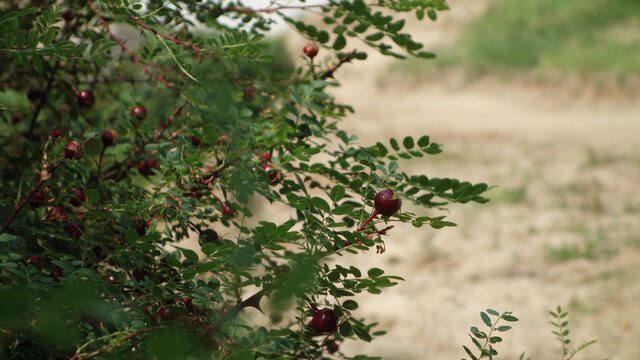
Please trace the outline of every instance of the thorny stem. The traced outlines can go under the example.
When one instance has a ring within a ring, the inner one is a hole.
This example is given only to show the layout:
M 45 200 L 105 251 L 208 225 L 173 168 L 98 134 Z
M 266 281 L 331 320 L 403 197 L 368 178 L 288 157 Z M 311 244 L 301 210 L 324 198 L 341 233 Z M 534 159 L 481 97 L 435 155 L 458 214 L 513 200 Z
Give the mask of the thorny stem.
M 377 210 L 375 208 L 374 210 L 371 214 L 356 231 L 363 231 L 366 226 L 373 218 L 379 214 Z
M 92 11 L 93 11 L 104 28 L 111 38 L 113 38 L 120 46 L 120 47 L 130 55 L 134 62 L 138 63 L 144 72 L 156 80 L 162 83 L 166 86 L 170 88 L 172 87 L 172 84 L 162 77 L 153 74 L 137 56 L 126 45 L 123 41 L 115 36 L 110 30 L 109 25 L 99 13 L 97 9 L 93 5 L 93 0 L 87 0 L 87 3 Z
M 150 31 L 154 34 L 163 37 L 172 41 L 178 44 L 194 50 L 196 53 L 200 51 L 200 46 L 184 42 L 172 36 L 158 31 L 152 28 L 147 25 L 134 15 L 130 15 L 131 20 L 132 19 L 145 29 Z M 214 55 L 216 54 L 211 54 Z
M 324 80 L 328 78 L 333 78 L 334 73 L 345 63 L 351 62 L 351 61 L 354 57 L 356 53 L 356 52 L 355 48 L 354 50 L 344 57 L 340 59 L 338 64 L 330 66 L 328 70 L 323 73 L 320 77 L 320 79 Z

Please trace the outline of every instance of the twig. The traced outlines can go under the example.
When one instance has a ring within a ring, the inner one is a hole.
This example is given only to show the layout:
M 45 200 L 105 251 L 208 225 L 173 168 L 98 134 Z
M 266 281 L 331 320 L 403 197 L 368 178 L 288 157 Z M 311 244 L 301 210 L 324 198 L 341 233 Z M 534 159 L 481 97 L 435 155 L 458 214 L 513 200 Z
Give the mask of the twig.
M 152 28 L 147 25 L 134 15 L 130 15 L 131 20 L 132 19 L 145 29 L 150 31 L 155 35 L 163 37 L 172 41 L 178 44 L 194 50 L 196 53 L 200 51 L 200 46 L 191 44 L 180 40 L 172 36 L 158 31 Z M 215 53 L 211 55 L 216 55 Z
M 28 130 L 27 129 L 26 136 L 29 137 L 33 132 L 38 116 L 46 102 L 48 94 L 51 88 L 53 81 L 55 77 L 55 74 L 59 66 L 59 62 L 56 62 L 47 81 L 45 89 L 33 113 L 32 119 L 31 119 Z
M 337 6 L 339 4 L 331 3 L 326 3 L 322 4 L 315 4 L 293 5 L 282 5 L 274 7 L 268 8 L 262 8 L 256 9 L 233 6 L 231 6 L 222 9 L 222 12 L 229 12 L 254 13 L 269 13 L 278 11 L 282 10 L 295 9 L 301 9 L 301 10 L 313 8 L 321 8 Z M 375 3 L 371 3 L 366 6 L 384 6 L 384 4 Z
M 69 360 L 85 360 L 98 355 L 102 353 L 110 350 L 114 345 L 110 344 L 111 345 L 105 345 L 99 349 L 92 352 L 83 357 L 79 357 L 79 352 L 77 351 Z M 118 344 L 129 340 L 139 335 L 152 331 L 163 328 L 162 326 L 155 327 L 142 329 L 141 329 L 130 334 L 123 336 L 117 340 Z
M 166 86 L 170 88 L 172 87 L 172 84 L 162 77 L 153 74 L 137 56 L 126 45 L 123 41 L 115 36 L 110 30 L 109 25 L 99 13 L 97 9 L 93 5 L 93 0 L 87 0 L 87 3 L 92 11 L 95 13 L 98 19 L 105 29 L 108 34 L 120 45 L 120 47 L 130 55 L 134 62 L 138 63 L 144 72 L 156 80 L 162 83 Z
M 336 71 L 345 63 L 351 62 L 351 60 L 355 57 L 356 51 L 355 49 L 352 51 L 344 57 L 340 59 L 338 64 L 330 66 L 329 69 L 320 76 L 320 79 L 324 80 L 328 78 L 333 78 L 334 76 L 335 71 Z

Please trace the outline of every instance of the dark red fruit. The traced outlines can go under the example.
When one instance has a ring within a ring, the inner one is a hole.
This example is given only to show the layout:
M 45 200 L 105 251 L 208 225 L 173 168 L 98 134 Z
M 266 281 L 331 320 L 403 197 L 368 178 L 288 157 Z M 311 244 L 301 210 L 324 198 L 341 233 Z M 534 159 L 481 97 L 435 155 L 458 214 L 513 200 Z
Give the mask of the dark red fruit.
M 159 318 L 163 320 L 169 320 L 175 317 L 175 313 L 171 310 L 167 308 L 161 307 L 156 312 L 154 316 L 154 317 Z
M 207 229 L 203 231 L 202 231 L 199 237 L 199 243 L 202 247 L 205 243 L 218 243 L 219 241 L 219 236 L 217 232 L 215 230 L 211 229 Z
M 70 10 L 66 10 L 62 13 L 62 17 L 65 21 L 69 22 L 73 20 L 75 16 L 74 17 L 74 13 Z
M 60 138 L 64 136 L 64 135 L 61 129 L 54 129 L 50 134 L 51 137 L 55 139 L 56 138 Z
M 227 205 L 228 204 L 223 204 L 222 207 L 222 212 L 224 216 L 229 217 L 233 217 L 236 215 L 236 211 L 232 208 Z
M 78 239 L 82 234 L 83 228 L 83 226 L 75 221 L 72 221 L 71 223 L 64 226 L 64 231 L 70 236 L 74 239 Z
M 230 139 L 229 135 L 225 133 L 223 133 L 218 139 L 217 144 L 220 145 L 226 145 L 229 143 Z
M 38 89 L 34 88 L 30 88 L 27 93 L 27 97 L 30 102 L 35 102 L 41 98 L 42 94 L 42 92 Z
M 307 56 L 312 59 L 318 54 L 319 48 L 317 43 L 313 42 L 308 42 L 303 48 L 303 53 Z
M 64 154 L 63 156 L 68 159 L 73 159 L 77 157 L 79 144 L 74 141 L 72 141 L 68 143 L 64 149 Z
M 138 220 L 136 224 L 136 231 L 139 236 L 142 236 L 146 234 L 148 227 L 149 226 L 147 222 L 142 220 Z
M 12 124 L 15 124 L 21 122 L 24 118 L 23 114 L 17 112 L 12 115 Z
M 46 198 L 43 192 L 39 191 L 36 191 L 32 196 L 30 200 L 29 201 L 29 205 L 35 208 L 43 205 L 45 201 Z
M 254 100 L 256 97 L 256 88 L 251 85 L 247 85 L 243 90 L 243 94 L 245 101 L 249 102 Z
M 144 281 L 146 276 L 148 276 L 148 272 L 142 269 L 141 269 L 138 268 L 133 270 L 132 274 L 135 280 L 136 279 L 138 281 Z
M 398 212 L 401 206 L 401 199 L 396 196 L 392 190 L 388 189 L 384 189 L 378 192 L 374 200 L 374 205 L 375 209 L 366 221 L 359 227 L 357 231 L 362 231 L 365 227 L 376 215 L 380 214 L 386 216 L 391 216 Z
M 144 107 L 140 106 L 134 106 L 131 110 L 131 115 L 140 121 L 145 119 L 147 116 L 147 111 Z
M 199 137 L 195 136 L 191 136 L 191 140 L 193 145 L 196 147 L 200 146 L 201 140 Z
M 54 268 L 50 271 L 50 276 L 53 280 L 54 281 L 58 281 L 60 277 L 64 276 L 63 275 L 63 272 L 61 268 L 56 268 L 58 267 Z
M 339 350 L 339 346 L 335 341 L 331 340 L 332 341 L 328 341 L 325 346 L 326 346 L 327 351 L 331 354 L 332 354 L 338 351 Z
M 143 175 L 149 176 L 154 174 L 153 169 L 157 169 L 158 167 L 158 161 L 155 157 L 151 156 L 143 161 L 139 168 L 139 172 Z
M 86 197 L 84 193 L 81 189 L 74 189 L 73 191 L 75 196 L 70 201 L 73 206 L 78 207 L 82 205 L 82 203 L 86 201 Z
M 116 284 L 117 284 L 117 281 L 113 275 L 107 275 L 104 280 L 109 283 Z
M 321 334 L 330 333 L 336 330 L 338 322 L 338 319 L 333 310 L 329 308 L 322 309 L 314 309 L 315 313 L 310 325 L 315 331 Z
M 112 146 L 118 140 L 119 136 L 117 132 L 113 130 L 104 130 L 101 136 L 101 140 L 102 142 L 104 147 Z
M 262 160 L 268 162 L 271 160 L 271 154 L 268 152 L 264 153 L 260 158 Z
M 79 104 L 80 105 L 89 108 L 93 105 L 95 100 L 93 92 L 90 90 L 83 90 L 81 91 L 77 91 L 76 94 L 77 100 Z
M 39 269 L 41 264 L 40 260 L 38 257 L 34 256 L 29 256 L 27 260 L 27 264 L 30 264 L 34 266 Z
M 186 309 L 190 312 L 193 312 L 194 310 L 193 303 L 191 298 L 186 298 L 181 300 Z
M 272 164 L 266 164 L 262 166 L 262 169 L 266 172 L 271 184 L 275 185 L 280 182 L 281 178 L 282 180 L 282 175 L 280 171 L 274 168 Z

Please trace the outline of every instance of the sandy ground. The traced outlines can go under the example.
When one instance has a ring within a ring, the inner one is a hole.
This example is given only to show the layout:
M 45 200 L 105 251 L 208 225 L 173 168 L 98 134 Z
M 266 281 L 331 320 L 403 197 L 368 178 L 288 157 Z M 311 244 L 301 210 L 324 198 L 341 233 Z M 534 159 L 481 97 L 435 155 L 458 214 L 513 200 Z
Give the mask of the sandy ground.
M 437 230 L 400 225 L 388 235 L 386 254 L 365 253 L 338 259 L 343 263 L 358 265 L 362 268 L 380 267 L 390 274 L 402 276 L 406 281 L 377 295 L 360 295 L 358 315 L 375 322 L 389 333 L 371 343 L 347 342 L 341 348 L 348 355 L 364 353 L 390 359 L 459 359 L 466 356 L 461 345 L 473 346 L 467 335 L 470 326 L 482 327 L 479 312 L 487 308 L 512 312 L 520 319 L 497 346 L 501 359 L 517 359 L 523 351 L 532 359 L 561 359 L 560 343 L 553 338 L 548 311 L 561 304 L 569 312 L 572 346 L 594 339 L 599 340 L 573 359 L 640 359 L 640 196 L 636 188 L 640 183 L 640 103 L 567 97 L 562 87 L 534 88 L 492 80 L 482 80 L 467 85 L 428 78 L 410 82 L 388 74 L 391 60 L 370 54 L 369 60 L 343 67 L 337 77 L 343 86 L 333 91 L 339 101 L 354 106 L 356 113 L 342 124 L 345 129 L 358 135 L 365 146 L 391 137 L 430 135 L 433 141 L 445 145 L 443 154 L 403 164 L 409 173 L 423 173 L 431 177 L 452 177 L 499 186 L 488 192 L 491 202 L 484 205 L 452 205 L 449 216 L 459 227 Z M 452 11 L 434 24 L 414 24 L 410 30 L 429 46 L 452 39 L 457 25 L 483 9 L 482 2 L 466 7 L 462 1 L 452 1 Z M 421 209 L 432 216 L 439 211 Z

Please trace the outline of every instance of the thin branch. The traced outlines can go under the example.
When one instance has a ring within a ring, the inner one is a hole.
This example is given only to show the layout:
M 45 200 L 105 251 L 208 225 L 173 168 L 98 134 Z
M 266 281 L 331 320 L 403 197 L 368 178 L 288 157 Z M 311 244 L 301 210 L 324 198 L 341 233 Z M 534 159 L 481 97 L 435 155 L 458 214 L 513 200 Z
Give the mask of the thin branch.
M 138 63 L 144 72 L 156 80 L 162 83 L 166 86 L 170 88 L 172 87 L 172 84 L 162 77 L 153 74 L 137 56 L 126 45 L 123 41 L 115 36 L 110 30 L 109 25 L 99 13 L 97 9 L 93 5 L 93 0 L 87 0 L 87 3 L 92 11 L 94 12 L 98 19 L 105 29 L 108 34 L 120 45 L 120 47 L 130 55 L 134 62 Z
M 47 81 L 45 89 L 33 113 L 32 118 L 30 122 L 29 127 L 26 133 L 26 137 L 28 137 L 33 133 L 38 116 L 46 102 L 48 94 L 51 89 L 52 84 L 54 80 L 56 72 L 59 66 L 59 62 L 56 62 Z
M 111 350 L 115 345 L 111 344 L 109 345 L 105 345 L 99 349 L 92 352 L 84 356 L 80 357 L 79 352 L 76 352 L 69 360 L 85 360 L 98 355 L 104 352 Z M 139 335 L 159 329 L 164 328 L 161 326 L 156 327 L 148 328 L 139 330 L 121 337 L 116 342 L 120 343 L 127 341 Z
M 351 62 L 351 60 L 355 57 L 356 51 L 355 49 L 352 51 L 344 57 L 340 59 L 338 64 L 330 66 L 328 70 L 323 73 L 320 77 L 320 79 L 324 80 L 328 78 L 333 78 L 334 76 L 335 71 L 337 71 L 343 64 Z
M 163 37 L 172 41 L 178 44 L 194 50 L 196 53 L 200 51 L 200 46 L 184 42 L 172 36 L 158 31 L 152 28 L 147 25 L 134 15 L 130 15 L 131 20 L 132 19 L 145 29 L 149 30 L 155 35 Z M 214 55 L 216 54 L 211 54 Z

